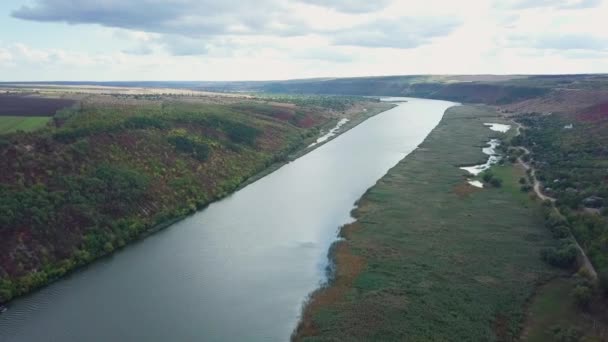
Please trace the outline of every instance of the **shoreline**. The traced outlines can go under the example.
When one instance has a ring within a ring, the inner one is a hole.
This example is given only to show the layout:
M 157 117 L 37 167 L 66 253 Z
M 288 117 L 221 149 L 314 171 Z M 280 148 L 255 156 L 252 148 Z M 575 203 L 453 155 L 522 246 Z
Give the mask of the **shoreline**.
M 374 116 L 394 108 L 396 105 L 390 106 L 372 106 L 371 110 L 367 106 L 365 111 L 358 112 L 332 136 L 326 140 L 309 148 L 310 141 L 316 140 L 319 136 L 303 139 L 294 151 L 288 152 L 284 160 L 278 161 L 264 168 L 245 179 L 231 191 L 220 194 L 206 203 L 196 210 L 185 215 L 181 215 L 170 218 L 160 223 L 153 225 L 131 240 L 127 241 L 125 245 L 114 249 L 110 252 L 94 258 L 82 264 L 74 266 L 58 276 L 50 279 L 38 286 L 23 294 L 16 296 L 5 302 L 0 302 L 0 304 L 10 309 L 10 304 L 14 301 L 27 296 L 56 282 L 61 280 L 74 274 L 85 270 L 99 261 L 112 257 L 117 253 L 135 243 L 141 242 L 148 237 L 161 231 L 183 220 L 204 210 L 210 205 L 229 197 L 236 192 L 279 169 L 283 166 L 313 151 Z
M 339 228 L 338 239 L 332 245 L 328 253 L 329 260 L 327 281 L 310 294 L 303 306 L 300 320 L 291 335 L 291 340 L 298 341 L 311 337 L 332 339 L 332 337 L 341 336 L 354 339 L 373 336 L 370 327 L 360 327 L 359 325 L 369 325 L 384 333 L 392 329 L 400 331 L 401 335 L 390 335 L 405 339 L 409 336 L 420 337 L 417 332 L 409 331 L 406 326 L 382 326 L 383 317 L 388 315 L 386 311 L 406 312 L 415 315 L 404 308 L 413 300 L 426 301 L 418 298 L 414 299 L 400 292 L 416 291 L 416 289 L 401 284 L 400 290 L 393 289 L 383 294 L 381 289 L 369 290 L 371 298 L 366 300 L 364 295 L 368 286 L 366 281 L 375 277 L 386 277 L 379 263 L 383 260 L 376 254 L 389 252 L 387 258 L 395 264 L 393 253 L 398 253 L 394 248 L 390 249 L 386 246 L 378 246 L 381 234 L 389 234 L 382 231 L 388 229 L 387 223 L 382 222 L 380 212 L 384 210 L 405 210 L 418 204 L 405 202 L 402 208 L 394 204 L 393 194 L 386 195 L 386 191 L 421 193 L 422 189 L 430 187 L 426 181 L 412 180 L 410 174 L 399 173 L 404 169 L 420 172 L 422 161 L 439 163 L 443 169 L 451 171 L 445 183 L 430 185 L 444 188 L 453 186 L 451 193 L 462 199 L 481 194 L 493 194 L 494 202 L 507 194 L 497 194 L 497 189 L 478 189 L 466 183 L 466 178 L 453 160 L 476 160 L 483 153 L 475 147 L 475 140 L 477 136 L 489 139 L 494 134 L 480 121 L 479 128 L 475 124 L 481 119 L 487 120 L 487 110 L 464 105 L 465 110 L 480 110 L 476 117 L 464 116 L 455 118 L 450 112 L 454 107 L 447 109 L 440 122 L 429 134 L 421 145 L 392 168 L 360 197 L 352 213 L 355 221 Z M 530 278 L 536 281 L 552 273 L 537 257 L 538 251 L 534 250 L 537 246 L 520 251 L 536 256 L 527 261 L 518 261 L 535 275 Z M 446 153 L 426 146 L 443 145 L 447 136 L 449 140 L 462 138 L 457 143 L 463 155 L 452 157 L 452 161 L 443 160 L 430 154 Z M 526 223 L 528 229 L 535 228 L 543 229 L 542 225 L 537 226 L 538 219 L 533 212 L 533 203 L 521 209 L 519 199 L 511 199 L 516 205 L 508 209 L 514 212 L 525 210 L 525 217 L 518 219 Z M 518 309 L 524 308 L 515 306 L 515 310 L 506 317 L 488 317 L 475 323 L 479 327 L 494 319 L 512 319 L 503 324 L 513 325 L 518 316 Z M 490 267 L 491 275 L 484 275 L 478 282 L 499 281 L 500 275 L 495 268 Z M 384 309 L 376 308 L 374 303 L 382 298 L 381 293 L 390 299 L 391 305 L 397 306 Z M 408 179 L 413 183 L 421 184 L 419 189 L 399 188 L 397 180 Z M 426 217 L 422 216 L 396 222 L 402 227 L 408 227 L 408 223 L 416 225 L 418 220 L 425 221 Z M 402 235 L 394 235 L 399 232 L 405 236 L 411 236 L 411 231 L 390 231 L 390 242 Z M 357 313 L 366 311 L 366 304 L 371 315 L 369 321 L 358 321 L 362 318 Z M 529 298 L 518 293 L 514 301 L 523 303 Z M 511 337 L 514 332 L 495 332 L 495 336 Z M 532 289 L 534 281 L 527 281 L 522 292 Z M 449 289 L 445 292 L 455 292 L 462 291 L 466 293 L 471 289 Z M 404 271 L 401 277 L 409 278 L 417 276 Z M 418 324 L 429 324 L 421 317 L 417 317 Z M 418 246 L 402 246 L 406 249 L 418 250 Z M 441 225 L 431 223 L 429 228 L 436 229 Z M 489 332 L 479 332 L 484 337 L 493 335 Z M 414 262 L 417 260 L 408 260 L 409 256 L 400 262 Z M 500 209 L 489 207 L 487 211 L 492 212 Z M 509 290 L 520 290 L 512 284 Z M 389 196 L 390 199 L 377 199 L 381 196 Z M 490 302 L 498 300 L 493 297 L 486 300 Z M 460 119 L 460 123 L 453 124 L 454 119 Z M 451 132 L 455 128 L 460 128 L 460 132 Z M 507 255 L 517 260 L 518 255 Z M 498 293 L 495 297 L 501 297 L 507 295 Z M 542 230 L 534 234 L 547 234 Z M 374 289 L 378 286 L 377 282 L 372 284 Z M 429 294 L 427 300 L 435 300 Z M 450 309 L 449 304 L 439 303 L 443 305 Z M 514 236 L 508 238 L 519 242 Z M 386 280 L 391 284 L 397 280 Z M 433 255 L 427 255 L 424 259 L 433 257 Z M 427 239 L 427 231 L 422 238 Z M 471 284 L 471 288 L 475 289 L 475 284 Z M 484 202 L 479 207 L 488 205 Z M 481 253 L 474 250 L 472 254 Z M 466 135 L 477 135 L 464 138 Z M 487 247 L 479 247 L 481 251 Z M 471 326 L 475 326 L 471 322 L 467 322 Z M 490 325 L 483 329 L 491 329 Z M 416 227 L 411 228 L 417 233 Z M 462 227 L 452 227 L 458 230 Z M 439 270 L 444 265 L 438 265 Z M 457 207 L 463 206 L 458 202 Z M 438 336 L 445 336 L 438 332 Z M 423 282 L 428 281 L 423 277 Z M 427 307 L 428 303 L 421 306 Z M 516 181 L 513 186 L 517 187 Z M 475 121 L 471 122 L 472 117 Z
M 324 292 L 330 292 L 338 286 L 344 286 L 351 283 L 357 272 L 343 272 L 341 264 L 349 262 L 347 254 L 347 243 L 350 231 L 358 228 L 360 204 L 370 192 L 384 178 L 395 168 L 423 145 L 428 137 L 441 123 L 450 109 L 464 104 L 455 102 L 453 106 L 447 108 L 442 115 L 441 119 L 437 124 L 427 135 L 421 144 L 413 150 L 392 167 L 360 196 L 355 202 L 351 211 L 352 222 L 345 224 L 338 228 L 338 232 L 327 253 L 326 278 L 321 285 L 307 296 L 302 305 L 301 315 L 290 337 L 290 341 L 298 341 L 302 338 L 301 334 L 314 332 L 315 328 L 313 325 L 311 317 L 313 310 L 319 307 L 318 301 L 320 296 L 324 296 Z M 407 103 L 406 99 L 397 101 L 390 101 L 390 103 Z M 341 284 L 337 284 L 339 277 L 346 278 Z

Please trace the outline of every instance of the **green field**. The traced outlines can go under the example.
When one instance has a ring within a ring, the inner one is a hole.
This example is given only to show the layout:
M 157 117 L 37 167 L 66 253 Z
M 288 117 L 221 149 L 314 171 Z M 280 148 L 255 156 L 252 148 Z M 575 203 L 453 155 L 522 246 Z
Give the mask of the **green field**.
M 555 333 L 552 331 L 557 327 L 563 327 L 582 326 L 586 320 L 577 307 L 574 299 L 571 294 L 575 282 L 570 279 L 558 278 L 539 288 L 538 295 L 531 301 L 529 312 L 529 316 L 523 336 L 522 340 L 533 342 L 537 342 L 548 341 L 554 339 Z M 585 328 L 590 328 L 590 324 L 585 324 Z
M 304 312 L 304 320 L 296 332 L 296 340 L 325 341 L 331 340 L 430 341 L 511 341 L 520 335 L 525 316 L 525 305 L 540 282 L 554 276 L 558 272 L 542 263 L 539 257 L 540 249 L 553 243 L 536 203 L 519 190 L 518 178 L 525 174 L 517 166 L 509 165 L 494 168 L 495 175 L 503 181 L 502 187 L 473 188 L 467 184 L 465 174 L 457 166 L 474 164 L 486 160 L 480 149 L 492 137 L 500 137 L 502 133 L 494 132 L 483 126 L 483 122 L 502 122 L 497 113 L 484 107 L 463 106 L 450 109 L 420 147 L 397 165 L 363 196 L 355 213 L 358 220 L 341 231 L 346 240 L 335 246 L 333 255 L 337 263 L 336 277 L 330 286 L 319 291 Z
M 51 117 L 37 117 L 15 116 L 0 116 L 0 134 L 10 133 L 11 132 L 22 131 L 29 132 L 44 127 L 50 121 Z

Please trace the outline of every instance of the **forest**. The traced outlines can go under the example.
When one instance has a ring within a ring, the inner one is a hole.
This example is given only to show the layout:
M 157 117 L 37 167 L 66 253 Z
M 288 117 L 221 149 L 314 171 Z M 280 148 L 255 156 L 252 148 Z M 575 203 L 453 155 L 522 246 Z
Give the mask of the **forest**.
M 589 122 L 570 115 L 561 114 L 547 115 L 529 114 L 518 117 L 518 121 L 522 123 L 526 129 L 522 130 L 522 134 L 514 139 L 513 144 L 517 145 L 522 144 L 528 147 L 532 152 L 532 163 L 538 169 L 537 176 L 543 187 L 543 192 L 557 199 L 556 206 L 565 217 L 567 222 L 558 222 L 550 226 L 568 226 L 600 273 L 608 273 L 608 200 L 608 134 L 608 123 L 604 120 Z M 558 219 L 552 221 L 564 221 Z

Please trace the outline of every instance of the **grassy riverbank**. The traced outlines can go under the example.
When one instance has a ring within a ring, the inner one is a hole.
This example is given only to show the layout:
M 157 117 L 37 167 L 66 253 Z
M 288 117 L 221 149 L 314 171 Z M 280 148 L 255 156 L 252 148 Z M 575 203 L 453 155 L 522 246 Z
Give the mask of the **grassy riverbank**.
M 543 264 L 539 257 L 540 249 L 554 242 L 545 228 L 537 204 L 520 191 L 517 181 L 524 171 L 512 165 L 497 168 L 496 176 L 503 180 L 503 187 L 478 189 L 467 184 L 465 174 L 458 166 L 476 164 L 486 160 L 480 149 L 492 137 L 500 138 L 501 134 L 483 126 L 483 122 L 501 122 L 497 113 L 484 107 L 462 106 L 449 109 L 442 120 L 420 147 L 392 169 L 362 197 L 354 214 L 358 221 L 343 228 L 340 234 L 346 239 L 334 246 L 332 254 L 336 264 L 335 278 L 329 287 L 317 291 L 304 312 L 304 319 L 295 333 L 295 340 L 399 340 L 422 341 L 471 340 L 477 341 L 510 340 L 519 336 L 525 313 L 524 307 L 539 283 L 555 275 L 557 271 Z

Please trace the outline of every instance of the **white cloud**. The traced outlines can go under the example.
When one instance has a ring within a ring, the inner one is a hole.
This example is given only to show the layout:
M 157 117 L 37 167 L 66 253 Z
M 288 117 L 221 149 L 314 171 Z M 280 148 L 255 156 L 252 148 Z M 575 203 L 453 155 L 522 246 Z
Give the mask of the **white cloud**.
M 608 68 L 606 53 L 608 31 L 602 30 L 608 13 L 608 1 L 588 0 L 515 0 L 509 1 L 387 0 L 374 2 L 357 0 L 264 0 L 247 2 L 232 0 L 80 0 L 32 0 L 27 7 L 16 6 L 13 15 L 25 24 L 32 23 L 32 34 L 48 40 L 47 47 L 70 36 L 45 36 L 45 22 L 54 22 L 46 25 L 78 25 L 76 29 L 104 35 L 104 41 L 116 41 L 116 46 L 98 47 L 95 51 L 85 48 L 55 49 L 12 41 L 0 43 L 0 65 L 3 79 L 187 79 L 210 80 L 277 79 L 330 76 L 350 76 L 435 73 L 545 73 L 606 72 Z M 12 38 L 0 32 L 0 40 Z
M 345 45 L 371 47 L 381 47 L 411 49 L 430 43 L 432 39 L 450 34 L 460 23 L 457 20 L 449 18 L 427 17 L 403 17 L 395 19 L 381 19 L 339 31 L 334 33 L 332 38 L 332 42 L 337 45 Z
M 495 2 L 498 8 L 513 9 L 522 10 L 520 9 L 541 8 L 549 8 L 572 9 L 583 9 L 596 7 L 601 4 L 602 0 L 500 0 Z

